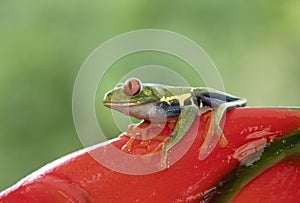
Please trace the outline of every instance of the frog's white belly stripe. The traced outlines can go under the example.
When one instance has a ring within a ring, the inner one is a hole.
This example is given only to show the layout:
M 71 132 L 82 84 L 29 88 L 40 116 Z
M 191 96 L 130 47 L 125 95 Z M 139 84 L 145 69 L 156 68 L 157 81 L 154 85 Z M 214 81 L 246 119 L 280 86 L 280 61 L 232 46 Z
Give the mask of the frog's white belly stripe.
M 134 117 L 138 119 L 142 119 L 147 120 L 153 122 L 158 122 L 175 121 L 177 120 L 177 116 L 167 116 L 167 115 L 164 109 L 160 107 L 155 105 L 155 103 L 151 103 L 135 105 L 125 105 L 124 103 L 120 104 L 115 104 L 109 103 L 111 104 L 106 104 L 107 107 L 114 109 L 124 114 Z

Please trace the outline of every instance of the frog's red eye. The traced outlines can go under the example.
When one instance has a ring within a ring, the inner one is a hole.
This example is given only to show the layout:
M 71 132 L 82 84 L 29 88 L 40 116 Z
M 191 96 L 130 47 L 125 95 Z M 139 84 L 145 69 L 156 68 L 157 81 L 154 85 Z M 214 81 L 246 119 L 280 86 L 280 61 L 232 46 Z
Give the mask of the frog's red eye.
M 132 78 L 134 79 L 128 79 L 125 83 L 123 89 L 124 87 L 124 92 L 129 96 L 133 96 L 137 94 L 141 91 L 142 87 L 141 83 L 138 79 Z

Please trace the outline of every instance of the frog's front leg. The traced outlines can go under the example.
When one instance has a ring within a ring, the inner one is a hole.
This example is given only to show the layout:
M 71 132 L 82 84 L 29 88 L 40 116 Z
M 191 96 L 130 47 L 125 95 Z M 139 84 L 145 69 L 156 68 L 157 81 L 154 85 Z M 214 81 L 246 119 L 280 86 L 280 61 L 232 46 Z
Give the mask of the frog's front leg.
M 198 111 L 199 110 L 197 106 L 191 105 L 190 106 L 186 106 L 182 109 L 180 114 L 179 114 L 177 122 L 175 127 L 173 131 L 170 136 L 168 143 L 164 146 L 163 145 L 161 161 L 161 166 L 162 168 L 166 168 L 167 166 L 167 152 L 176 144 L 180 141 L 189 129 L 191 126 L 194 120 L 197 115 Z

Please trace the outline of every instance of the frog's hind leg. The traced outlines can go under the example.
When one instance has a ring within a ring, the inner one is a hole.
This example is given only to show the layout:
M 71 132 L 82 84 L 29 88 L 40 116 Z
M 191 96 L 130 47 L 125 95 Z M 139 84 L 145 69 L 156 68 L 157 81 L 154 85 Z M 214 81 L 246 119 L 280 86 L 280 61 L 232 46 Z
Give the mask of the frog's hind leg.
M 160 167 L 165 168 L 167 167 L 167 152 L 176 144 L 180 141 L 189 129 L 191 126 L 194 120 L 197 115 L 198 111 L 199 110 L 197 106 L 191 105 L 189 106 L 185 106 L 182 110 L 179 116 L 175 127 L 173 131 L 170 136 L 168 143 L 164 146 L 163 145 Z
M 219 105 L 215 111 L 214 109 L 214 113 L 213 117 L 214 125 L 217 131 L 217 134 L 220 135 L 220 144 L 224 146 L 224 144 L 227 145 L 227 141 L 223 133 L 223 131 L 220 126 L 221 121 L 224 115 L 228 110 L 239 107 L 245 106 L 246 102 L 246 100 L 241 98 L 234 101 L 226 102 Z
M 236 98 L 230 95 L 225 94 L 223 98 L 228 98 L 230 99 L 224 101 L 217 99 L 213 98 L 209 98 L 213 110 L 212 111 L 212 121 L 210 122 L 206 137 L 200 149 L 199 155 L 199 159 L 203 160 L 207 157 L 215 145 L 217 143 L 211 143 L 215 134 L 219 135 L 218 136 L 219 143 L 221 147 L 225 147 L 227 144 L 227 140 L 223 133 L 223 131 L 220 126 L 220 123 L 222 119 L 224 114 L 229 110 L 233 108 L 245 106 L 246 104 L 246 100 L 242 98 Z

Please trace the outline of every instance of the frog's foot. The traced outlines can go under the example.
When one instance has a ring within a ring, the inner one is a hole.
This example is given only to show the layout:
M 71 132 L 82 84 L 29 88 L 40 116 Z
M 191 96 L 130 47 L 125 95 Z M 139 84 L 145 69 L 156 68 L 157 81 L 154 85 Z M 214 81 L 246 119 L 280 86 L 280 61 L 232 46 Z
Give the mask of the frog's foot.
M 137 139 L 137 135 L 138 136 L 145 134 L 145 127 L 146 129 L 149 125 L 149 123 L 147 122 L 142 122 L 138 124 L 132 124 L 128 126 L 128 129 L 126 135 L 129 136 L 129 140 L 122 146 L 121 150 L 127 153 L 132 153 L 132 146 L 133 142 Z
M 217 144 L 218 142 L 220 147 L 226 147 L 228 143 L 226 138 L 223 133 L 221 128 L 218 126 L 220 125 L 213 122 L 212 121 L 212 116 L 209 116 L 207 119 L 207 125 L 203 134 L 203 137 L 204 141 L 199 150 L 199 159 L 202 160 L 206 158 L 213 150 Z
M 134 142 L 135 138 L 135 136 L 131 136 L 127 142 L 122 146 L 121 150 L 124 152 L 128 153 L 132 153 L 132 143 Z
M 162 170 L 166 168 L 167 166 L 167 151 L 166 147 L 169 141 L 169 137 L 161 136 L 159 138 L 161 141 L 153 150 L 146 154 L 149 155 L 159 153 L 160 153 L 160 161 L 158 165 L 158 168 Z
M 160 169 L 165 169 L 167 165 L 166 166 L 167 160 L 166 161 L 167 157 L 167 151 L 165 150 L 165 146 L 167 145 L 169 141 L 169 137 L 167 136 L 168 137 L 162 136 L 156 136 L 157 140 L 161 141 L 160 142 L 153 150 L 146 154 L 148 155 L 157 154 L 155 153 L 160 153 L 161 157 L 158 167 Z
M 219 141 L 219 145 L 220 147 L 225 148 L 228 144 L 228 142 L 224 134 L 223 133 L 219 133 L 220 138 Z

